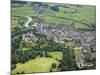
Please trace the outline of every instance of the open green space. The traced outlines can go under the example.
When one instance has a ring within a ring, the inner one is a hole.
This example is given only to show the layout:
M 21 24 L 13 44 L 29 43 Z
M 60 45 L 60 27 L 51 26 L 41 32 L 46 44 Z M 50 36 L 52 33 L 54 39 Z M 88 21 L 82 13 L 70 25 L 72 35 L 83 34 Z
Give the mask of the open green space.
M 62 60 L 63 54 L 62 52 L 56 51 L 54 52 L 49 52 L 49 55 L 53 57 L 52 58 L 60 60 Z
M 80 56 L 84 54 L 80 48 L 75 48 L 78 46 L 82 47 L 82 49 L 86 49 L 88 50 L 87 46 L 86 48 L 83 45 L 91 43 L 91 42 L 95 41 L 94 32 L 92 35 L 92 32 L 88 31 L 89 29 L 94 31 L 95 33 L 96 21 L 96 11 L 95 13 L 96 8 L 95 6 L 85 5 L 86 6 L 82 5 L 61 4 L 33 2 L 20 2 L 20 1 L 11 4 L 11 26 L 12 30 L 11 41 L 12 45 L 11 50 L 12 48 L 11 54 L 12 52 L 11 60 L 12 58 L 11 65 L 11 74 L 15 74 L 34 73 L 44 72 L 61 71 L 68 71 L 79 70 L 76 60 L 75 61 L 76 56 Z M 93 60 L 88 60 L 86 61 L 93 62 L 95 68 L 95 54 L 93 54 Z M 93 47 L 89 47 L 90 50 L 94 49 L 95 51 L 95 46 L 92 48 Z M 90 39 L 90 42 L 87 41 L 85 40 Z M 62 25 L 63 26 L 58 26 L 58 25 Z M 87 34 L 86 32 L 85 30 L 87 30 Z M 53 26 L 48 26 L 51 25 Z M 93 34 L 93 38 L 92 36 Z
M 52 24 L 63 24 L 68 25 L 75 28 L 76 29 L 89 29 L 89 25 L 90 27 L 92 23 L 94 26 L 96 23 L 96 11 L 95 13 L 96 8 L 95 6 L 91 6 L 87 5 L 86 6 L 82 5 L 78 5 L 64 4 L 65 5 L 61 4 L 58 5 L 59 11 L 54 11 L 51 9 L 49 8 L 56 5 L 52 4 L 43 3 L 48 5 L 48 7 L 43 11 L 41 11 L 42 13 L 41 15 L 42 17 L 47 23 Z M 12 13 L 12 17 L 13 17 L 12 20 L 12 26 L 14 25 L 18 25 L 18 21 L 17 20 L 19 19 L 13 19 L 15 18 L 14 15 L 15 16 L 37 16 L 38 13 L 36 13 L 40 11 L 39 10 L 32 9 L 34 8 L 34 4 L 33 6 L 30 2 L 30 4 L 23 4 L 25 5 L 21 4 L 23 5 L 19 4 L 12 4 L 12 9 L 11 7 Z M 33 20 L 32 25 L 34 22 Z M 18 7 L 15 7 L 16 6 Z M 83 24 L 84 23 L 86 24 Z
M 75 50 L 75 55 L 77 56 L 79 56 L 83 53 L 79 50 Z
M 13 7 L 11 8 L 12 14 L 12 16 L 35 16 L 35 12 L 32 7 L 28 5 L 23 5 L 25 6 L 21 5 L 23 6 Z
M 58 67 L 59 62 L 56 60 L 52 58 L 47 57 L 49 58 L 44 57 L 40 57 L 35 59 L 30 60 L 27 62 L 26 62 L 23 64 L 18 63 L 16 66 L 16 67 L 12 72 L 12 74 L 20 73 L 24 72 L 25 73 L 30 73 L 43 72 L 50 72 L 51 68 L 54 72 L 55 71 L 57 70 L 57 66 L 55 69 L 52 69 L 52 64 L 55 63 Z
M 11 23 L 12 28 L 13 28 L 17 26 L 24 25 L 24 24 L 26 20 L 25 21 L 26 18 L 24 17 L 28 16 L 32 16 L 32 17 L 36 16 L 35 12 L 32 7 L 28 5 L 24 5 L 24 6 L 20 4 L 12 4 L 11 12 L 12 11 L 11 17 L 11 21 L 12 25 Z M 15 5 L 18 7 L 13 7 Z

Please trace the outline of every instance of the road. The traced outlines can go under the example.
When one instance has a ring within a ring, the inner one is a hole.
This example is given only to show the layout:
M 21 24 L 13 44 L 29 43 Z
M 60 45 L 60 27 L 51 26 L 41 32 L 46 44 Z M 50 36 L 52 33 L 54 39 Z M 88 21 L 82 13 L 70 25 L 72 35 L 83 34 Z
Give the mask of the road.
M 32 20 L 32 18 L 27 16 L 26 17 L 28 20 L 25 24 L 24 26 L 27 27 L 29 27 L 29 24 Z
M 26 16 L 27 20 L 28 20 L 25 24 L 24 26 L 28 28 L 29 27 L 29 23 L 33 20 L 31 19 L 33 18 Z M 25 38 L 25 33 L 24 35 L 23 33 L 22 38 L 20 45 L 20 48 L 18 49 L 21 49 L 23 41 Z

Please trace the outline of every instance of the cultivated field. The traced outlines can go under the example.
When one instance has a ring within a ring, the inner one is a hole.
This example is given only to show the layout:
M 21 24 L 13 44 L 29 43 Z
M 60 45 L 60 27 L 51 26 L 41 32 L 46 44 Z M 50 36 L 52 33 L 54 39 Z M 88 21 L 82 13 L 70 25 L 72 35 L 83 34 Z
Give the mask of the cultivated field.
M 34 2 L 16 1 L 12 1 L 11 8 L 11 51 L 12 55 L 11 56 L 11 73 L 13 74 L 17 74 L 36 73 L 45 72 L 64 71 L 71 71 L 80 70 L 95 69 L 96 67 L 96 33 L 96 7 L 91 5 L 86 5 L 70 4 L 66 4 L 48 3 Z

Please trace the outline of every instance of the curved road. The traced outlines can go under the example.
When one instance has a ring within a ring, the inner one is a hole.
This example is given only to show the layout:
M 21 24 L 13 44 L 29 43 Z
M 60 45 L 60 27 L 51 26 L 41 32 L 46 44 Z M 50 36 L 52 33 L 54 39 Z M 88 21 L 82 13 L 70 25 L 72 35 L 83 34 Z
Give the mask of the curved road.
M 29 27 L 29 24 L 32 20 L 32 18 L 27 16 L 25 17 L 29 20 L 25 23 L 25 27 Z
M 29 26 L 29 24 L 32 20 L 32 18 L 28 16 L 25 17 L 29 20 L 25 23 L 25 25 L 24 26 L 28 28 Z M 25 38 L 25 34 L 23 34 L 22 37 L 22 41 L 21 41 L 19 49 L 21 49 L 23 41 Z

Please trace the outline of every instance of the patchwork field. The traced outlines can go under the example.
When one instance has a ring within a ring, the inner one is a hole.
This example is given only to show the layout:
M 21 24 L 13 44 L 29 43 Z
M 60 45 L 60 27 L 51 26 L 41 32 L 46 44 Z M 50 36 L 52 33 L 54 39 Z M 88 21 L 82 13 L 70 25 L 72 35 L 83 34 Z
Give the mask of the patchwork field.
M 47 23 L 52 24 L 64 24 L 72 27 L 76 29 L 90 29 L 91 25 L 94 25 L 94 27 L 96 23 L 95 19 L 96 20 L 95 14 L 96 14 L 95 10 L 97 9 L 93 6 L 91 6 L 85 5 L 87 6 L 81 5 L 73 5 L 69 4 L 65 5 L 56 4 L 57 7 L 55 9 L 59 8 L 58 9 L 58 11 L 54 11 L 54 10 L 50 8 L 55 5 L 51 4 L 48 4 L 48 6 L 43 8 L 41 8 L 45 11 L 41 11 L 42 20 L 43 18 Z M 32 4 L 26 4 L 22 5 L 18 4 L 19 5 L 14 4 L 12 4 L 12 9 L 11 7 L 12 13 L 12 17 L 14 17 L 17 18 L 15 19 L 13 18 L 12 19 L 12 26 L 16 24 L 18 24 L 17 20 L 16 20 L 18 17 L 15 16 L 27 16 L 34 17 L 39 13 L 35 13 L 39 11 L 40 10 L 34 10 L 34 7 L 32 7 Z M 14 6 L 16 5 L 16 7 Z
M 11 74 L 17 74 L 36 73 L 44 72 L 63 71 L 70 71 L 91 69 L 95 69 L 96 67 L 96 61 L 95 63 L 96 57 L 96 47 L 95 49 L 96 43 L 95 44 L 96 39 L 95 35 L 96 25 L 96 7 L 92 5 L 86 5 L 70 4 L 66 4 L 48 3 L 34 2 L 16 1 L 11 1 L 11 54 L 12 52 L 11 61 Z M 76 61 L 76 56 L 77 58 L 78 61 Z
M 11 16 L 11 20 L 12 18 L 11 23 L 12 23 L 11 26 L 13 28 L 19 25 L 20 26 L 22 26 L 22 23 L 24 26 L 24 24 L 27 19 L 24 17 L 29 16 L 36 16 L 35 11 L 33 11 L 33 8 L 31 6 L 25 5 L 24 6 L 19 4 L 12 4 L 11 12 L 12 10 Z M 15 8 L 15 6 L 16 6 L 16 7 Z

